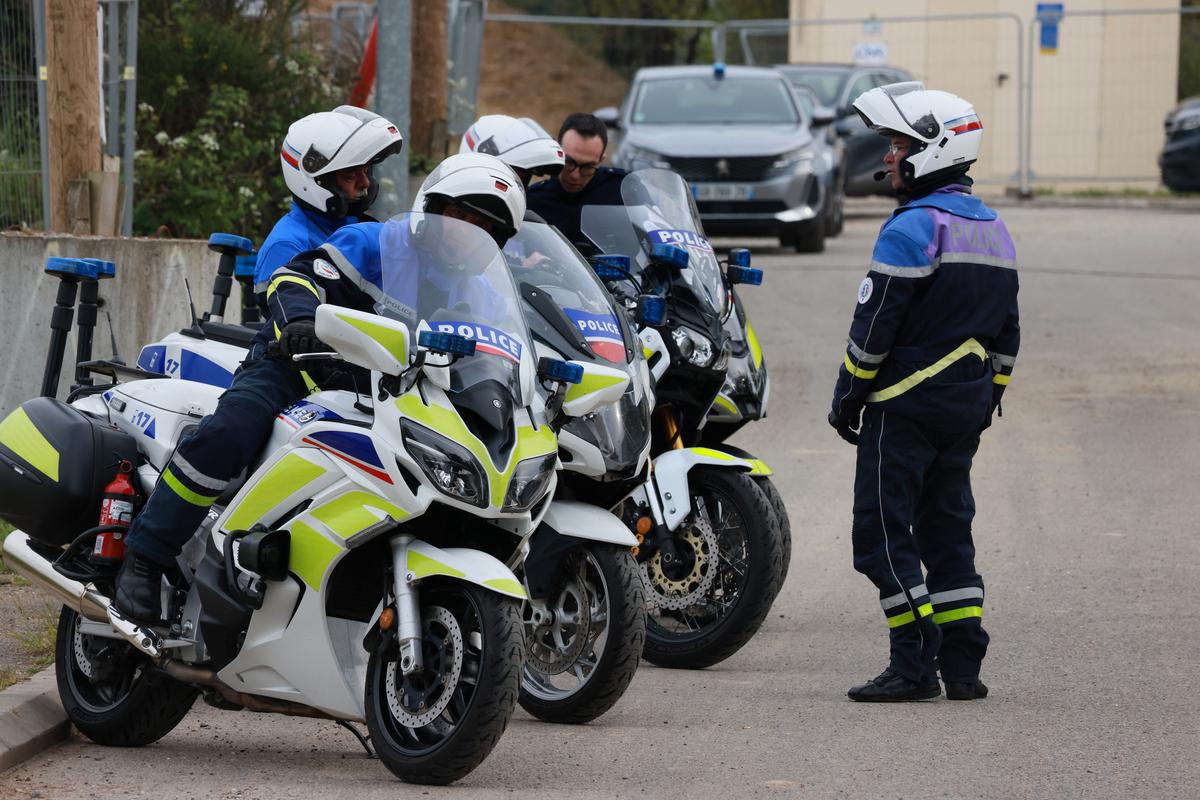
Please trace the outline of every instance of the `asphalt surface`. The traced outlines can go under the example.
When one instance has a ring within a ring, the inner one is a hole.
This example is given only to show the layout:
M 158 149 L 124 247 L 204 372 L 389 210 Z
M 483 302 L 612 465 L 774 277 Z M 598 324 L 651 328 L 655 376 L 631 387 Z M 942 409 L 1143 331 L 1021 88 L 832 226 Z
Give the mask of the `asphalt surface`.
M 1023 345 L 1002 417 L 985 436 L 974 471 L 978 565 L 989 586 L 984 620 L 993 640 L 983 674 L 993 694 L 982 702 L 859 706 L 844 698 L 847 686 L 876 674 L 886 661 L 886 632 L 873 588 L 851 568 L 849 534 L 854 453 L 823 421 L 856 295 L 880 219 L 853 219 L 823 255 L 797 257 L 759 242 L 754 263 L 766 269 L 766 285 L 744 292 L 773 376 L 771 417 L 740 434 L 737 442 L 768 460 L 789 506 L 796 538 L 791 573 L 766 625 L 740 653 L 717 667 L 695 673 L 643 667 L 621 703 L 587 727 L 561 727 L 540 723 L 519 711 L 492 756 L 454 788 L 404 787 L 333 723 L 212 710 L 202 704 L 163 741 L 142 750 L 106 749 L 75 738 L 0 776 L 0 796 L 205 798 L 346 797 L 603 797 L 1190 798 L 1200 795 L 1200 695 L 1194 689 L 1200 655 L 1200 555 L 1194 481 L 1200 470 L 1200 227 L 1196 216 L 1150 211 L 1005 208 L 1021 262 Z

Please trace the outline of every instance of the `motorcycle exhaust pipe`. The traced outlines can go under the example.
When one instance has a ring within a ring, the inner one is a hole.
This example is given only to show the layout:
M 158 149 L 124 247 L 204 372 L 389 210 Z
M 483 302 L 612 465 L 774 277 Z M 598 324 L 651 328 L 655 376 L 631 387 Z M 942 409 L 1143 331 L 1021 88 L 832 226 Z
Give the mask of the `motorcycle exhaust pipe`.
M 237 691 L 219 679 L 213 670 L 195 666 L 173 659 L 167 659 L 160 663 L 160 668 L 173 678 L 180 682 L 212 688 L 226 700 L 253 712 L 276 713 L 285 715 L 326 719 L 338 719 L 327 713 L 306 705 L 248 694 Z
M 50 561 L 35 551 L 29 544 L 29 536 L 20 531 L 12 531 L 3 542 L 3 555 L 5 564 L 15 572 L 28 580 L 36 587 L 50 593 L 64 604 L 91 621 L 109 623 L 108 608 L 111 601 L 97 590 L 93 584 L 83 584 L 65 577 L 56 571 Z

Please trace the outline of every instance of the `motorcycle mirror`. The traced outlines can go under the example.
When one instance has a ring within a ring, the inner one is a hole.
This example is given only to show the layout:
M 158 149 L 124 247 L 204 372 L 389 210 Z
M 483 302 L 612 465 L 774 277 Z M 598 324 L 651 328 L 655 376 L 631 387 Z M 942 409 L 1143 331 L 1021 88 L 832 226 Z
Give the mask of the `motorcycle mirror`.
M 426 331 L 420 333 L 418 339 L 418 346 L 432 352 L 458 356 L 471 356 L 475 354 L 476 348 L 475 340 L 455 334 L 440 332 Z
M 761 285 L 763 280 L 763 271 L 760 269 L 730 265 L 727 269 L 727 278 L 731 284 L 736 284 Z
M 646 294 L 638 298 L 635 314 L 635 319 L 641 324 L 655 327 L 663 325 L 666 319 L 666 298 L 659 295 Z
M 689 256 L 687 250 L 674 244 L 659 243 L 653 246 L 650 253 L 650 258 L 652 262 L 680 270 L 688 268 Z
M 729 251 L 728 262 L 729 266 L 749 267 L 751 263 L 751 251 L 746 248 L 734 248 Z

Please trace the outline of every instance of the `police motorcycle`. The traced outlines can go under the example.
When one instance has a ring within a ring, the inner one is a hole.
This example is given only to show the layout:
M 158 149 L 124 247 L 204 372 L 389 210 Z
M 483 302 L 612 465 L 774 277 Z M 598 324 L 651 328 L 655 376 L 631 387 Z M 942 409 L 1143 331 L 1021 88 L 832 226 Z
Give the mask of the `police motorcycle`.
M 762 461 L 722 443 L 703 444 L 702 435 L 707 413 L 724 384 L 731 348 L 724 322 L 731 310 L 724 276 L 709 242 L 699 231 L 694 203 L 683 179 L 668 170 L 650 169 L 631 172 L 622 183 L 623 206 L 587 206 L 581 214 L 581 230 L 595 249 L 596 272 L 623 305 L 632 310 L 652 295 L 665 304 L 665 317 L 656 324 L 639 324 L 638 337 L 654 381 L 655 407 L 651 425 L 653 466 L 652 476 L 613 501 L 615 510 L 643 539 L 638 558 L 648 590 L 647 659 L 660 666 L 698 668 L 718 663 L 738 650 L 758 631 L 780 586 L 782 549 L 779 520 L 758 482 L 771 472 Z
M 64 603 L 55 651 L 59 691 L 70 720 L 99 744 L 145 745 L 166 735 L 186 714 L 198 693 L 216 707 L 365 722 L 375 751 L 390 771 L 406 781 L 444 785 L 468 774 L 490 753 L 515 708 L 524 648 L 520 606 L 528 594 L 511 569 L 526 553 L 529 537 L 542 520 L 570 530 L 572 509 L 554 509 L 556 433 L 532 407 L 535 380 L 546 384 L 564 414 L 585 414 L 620 397 L 625 383 L 590 385 L 563 400 L 569 380 L 595 378 L 591 364 L 535 363 L 516 290 L 493 238 L 470 224 L 413 214 L 397 218 L 382 229 L 401 236 L 425 221 L 460 246 L 456 259 L 429 256 L 416 270 L 383 241 L 383 287 L 375 315 L 329 305 L 317 307 L 316 333 L 334 352 L 296 357 L 309 365 L 345 363 L 370 370 L 371 394 L 320 390 L 278 418 L 261 461 L 242 485 L 231 486 L 179 558 L 177 579 L 162 586 L 167 627 L 144 628 L 122 617 L 111 603 L 115 565 L 94 557 L 100 537 L 123 530 L 120 524 L 94 526 L 114 469 L 131 470 L 139 495 L 149 494 L 180 437 L 215 407 L 221 388 L 106 362 L 89 362 L 114 383 L 77 393 L 70 405 L 46 396 L 26 402 L 0 424 L 0 516 L 18 528 L 3 543 L 6 564 Z

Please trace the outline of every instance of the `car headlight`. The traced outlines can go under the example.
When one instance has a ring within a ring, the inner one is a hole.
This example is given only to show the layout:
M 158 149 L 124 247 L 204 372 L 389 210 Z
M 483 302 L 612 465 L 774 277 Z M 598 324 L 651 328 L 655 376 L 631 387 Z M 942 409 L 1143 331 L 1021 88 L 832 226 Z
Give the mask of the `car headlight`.
M 441 435 L 408 420 L 401 420 L 401 426 L 405 449 L 421 467 L 423 471 L 437 489 L 447 495 L 482 508 L 488 507 L 487 481 L 482 468 L 477 459 L 464 447 Z
M 542 456 L 527 459 L 518 463 L 510 480 L 503 507 L 503 511 L 519 512 L 528 510 L 542 497 L 553 475 L 557 459 L 557 452 Z
M 795 166 L 801 163 L 812 161 L 814 158 L 814 154 L 810 148 L 805 147 L 790 151 L 780 155 L 772 165 L 773 169 L 783 169 Z
M 1194 111 L 1192 112 L 1182 113 L 1176 116 L 1173 125 L 1174 130 L 1179 131 L 1194 129 L 1200 127 L 1200 111 Z
M 630 145 L 626 150 L 624 155 L 630 169 L 649 167 L 667 168 L 671 165 L 661 154 L 635 146 Z
M 671 335 L 680 354 L 691 364 L 703 367 L 707 366 L 712 362 L 715 349 L 711 340 L 701 334 L 686 327 L 681 326 L 672 331 Z

